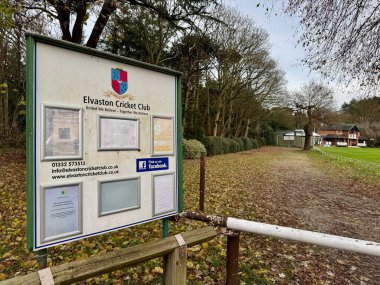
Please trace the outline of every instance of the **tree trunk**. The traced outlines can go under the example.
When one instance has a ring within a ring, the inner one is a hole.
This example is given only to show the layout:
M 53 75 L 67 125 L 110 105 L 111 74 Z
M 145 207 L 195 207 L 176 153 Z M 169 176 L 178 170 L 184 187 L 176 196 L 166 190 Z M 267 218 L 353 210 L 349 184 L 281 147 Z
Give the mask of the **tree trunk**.
M 218 128 L 219 119 L 220 115 L 220 110 L 218 110 L 216 114 L 214 123 L 213 132 L 213 136 L 217 136 Z
M 103 5 L 100 13 L 97 19 L 93 28 L 90 36 L 86 44 L 87 47 L 96 48 L 101 35 L 108 20 L 117 7 L 117 5 L 116 1 L 112 0 L 106 0 Z
M 305 141 L 303 150 L 310 150 L 312 147 L 312 137 L 313 133 L 312 124 L 313 123 L 309 122 L 304 126 L 305 137 Z
M 186 89 L 183 97 L 182 114 L 182 119 L 183 131 L 185 130 L 187 123 L 187 119 L 186 121 L 188 106 L 188 101 L 190 96 L 191 88 L 191 77 L 193 76 L 189 75 L 186 81 Z M 190 72 L 188 73 L 190 74 Z
M 245 132 L 244 137 L 247 138 L 248 136 L 249 131 L 250 127 L 250 118 L 248 118 Z

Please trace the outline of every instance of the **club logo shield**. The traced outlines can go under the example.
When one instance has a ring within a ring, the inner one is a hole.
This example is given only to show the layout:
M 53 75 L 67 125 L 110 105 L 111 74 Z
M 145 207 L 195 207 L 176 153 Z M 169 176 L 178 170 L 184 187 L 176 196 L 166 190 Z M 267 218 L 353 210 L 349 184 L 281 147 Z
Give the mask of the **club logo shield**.
M 122 95 L 127 92 L 128 86 L 128 76 L 127 71 L 117 68 L 112 68 L 111 71 L 111 80 L 112 87 L 115 92 L 120 95 Z

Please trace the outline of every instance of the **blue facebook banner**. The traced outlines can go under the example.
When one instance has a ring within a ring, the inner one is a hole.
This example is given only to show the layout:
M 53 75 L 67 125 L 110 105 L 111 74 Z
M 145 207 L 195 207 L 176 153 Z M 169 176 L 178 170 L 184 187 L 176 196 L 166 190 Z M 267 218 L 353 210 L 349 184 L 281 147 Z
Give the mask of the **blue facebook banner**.
M 161 158 L 149 158 L 137 159 L 136 162 L 136 171 L 139 172 L 155 171 L 162 170 L 168 170 L 169 168 L 169 161 L 168 157 L 165 157 Z

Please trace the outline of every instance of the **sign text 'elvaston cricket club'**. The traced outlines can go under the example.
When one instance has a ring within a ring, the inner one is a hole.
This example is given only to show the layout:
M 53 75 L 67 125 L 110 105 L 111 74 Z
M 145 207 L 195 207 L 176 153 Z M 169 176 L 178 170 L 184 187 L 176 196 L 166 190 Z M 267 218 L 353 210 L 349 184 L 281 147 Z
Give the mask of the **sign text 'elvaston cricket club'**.
M 126 93 L 128 89 L 128 75 L 127 71 L 120 68 L 111 68 L 111 85 L 114 92 L 108 91 L 103 92 L 103 95 L 107 97 L 115 97 L 119 100 L 114 101 L 110 100 L 93 98 L 87 95 L 83 97 L 83 103 L 91 105 L 97 106 L 97 107 L 87 107 L 87 109 L 92 110 L 98 110 L 98 106 L 100 107 L 116 107 L 130 110 L 149 111 L 151 110 L 151 107 L 147 104 L 125 101 L 120 100 L 120 99 L 124 99 L 135 100 L 135 96 L 130 94 Z M 100 111 L 109 111 L 114 112 L 115 110 L 105 108 Z

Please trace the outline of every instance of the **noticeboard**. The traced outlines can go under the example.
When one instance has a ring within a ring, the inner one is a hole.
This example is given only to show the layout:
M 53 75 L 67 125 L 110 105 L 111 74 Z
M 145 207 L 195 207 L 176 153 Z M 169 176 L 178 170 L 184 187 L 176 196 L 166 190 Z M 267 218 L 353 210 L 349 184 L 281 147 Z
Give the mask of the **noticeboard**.
M 28 249 L 37 250 L 68 242 L 175 215 L 182 210 L 181 114 L 180 73 L 175 71 L 35 34 L 27 34 L 27 138 L 28 194 Z

